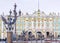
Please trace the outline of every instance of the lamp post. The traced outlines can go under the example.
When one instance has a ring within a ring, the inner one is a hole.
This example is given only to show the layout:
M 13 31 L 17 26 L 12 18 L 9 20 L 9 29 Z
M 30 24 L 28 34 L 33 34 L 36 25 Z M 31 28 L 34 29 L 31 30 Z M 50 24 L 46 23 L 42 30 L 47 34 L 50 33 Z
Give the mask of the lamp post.
M 15 2 L 13 13 L 14 12 L 16 18 L 20 16 L 21 16 L 21 11 L 19 11 L 19 15 L 17 17 L 17 13 L 16 8 L 17 6 Z M 15 35 L 16 33 L 16 21 L 15 23 Z
M 17 15 L 16 7 L 17 7 L 16 3 L 15 3 L 13 12 L 14 12 L 16 18 L 17 20 L 17 17 L 21 16 L 21 11 L 19 9 L 19 15 Z M 17 38 L 16 27 L 16 20 L 15 22 L 15 31 L 16 37 L 16 41 L 17 43 Z
M 12 31 L 13 29 L 12 25 L 15 24 L 18 16 L 17 15 L 16 9 L 16 5 L 15 3 L 14 8 L 13 13 L 14 11 L 14 16 L 11 15 L 12 13 L 11 9 L 9 13 L 10 13 L 9 17 L 7 17 L 7 19 L 3 16 L 1 15 L 3 21 L 5 25 L 5 27 L 7 30 L 7 43 L 13 43 L 12 40 L 12 35 L 13 31 Z M 20 10 L 19 12 L 19 16 L 21 14 Z

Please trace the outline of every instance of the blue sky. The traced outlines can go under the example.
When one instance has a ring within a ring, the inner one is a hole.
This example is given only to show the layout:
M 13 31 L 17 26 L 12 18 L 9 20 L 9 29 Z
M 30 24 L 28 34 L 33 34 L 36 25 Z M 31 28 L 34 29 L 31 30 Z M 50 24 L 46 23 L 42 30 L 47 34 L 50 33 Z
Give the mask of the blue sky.
M 13 8 L 14 3 L 18 4 L 17 5 L 17 11 L 18 13 L 19 9 L 23 12 L 26 13 L 26 12 L 30 13 L 34 13 L 33 12 L 38 10 L 38 0 L 0 0 L 0 15 L 4 12 L 5 15 L 9 14 L 9 12 L 10 9 L 13 11 L 14 6 Z M 39 8 L 40 10 L 45 12 L 47 14 L 50 12 L 57 12 L 55 13 L 60 12 L 60 0 L 39 0 Z

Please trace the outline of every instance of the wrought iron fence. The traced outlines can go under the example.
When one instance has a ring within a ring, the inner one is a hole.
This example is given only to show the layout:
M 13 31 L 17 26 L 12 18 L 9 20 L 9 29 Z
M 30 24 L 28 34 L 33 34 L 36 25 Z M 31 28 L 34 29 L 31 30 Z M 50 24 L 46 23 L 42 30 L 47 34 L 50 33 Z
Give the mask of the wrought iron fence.
M 19 35 L 16 36 L 16 40 L 13 40 L 13 43 L 60 43 L 60 39 L 57 39 L 60 37 L 54 38 L 54 35 L 50 35 L 49 38 L 45 38 L 44 35 L 40 34 L 37 34 L 38 38 L 36 37 L 35 39 L 35 37 L 31 32 L 27 35 L 26 33 L 28 32 L 25 33 L 24 31 L 23 34 Z

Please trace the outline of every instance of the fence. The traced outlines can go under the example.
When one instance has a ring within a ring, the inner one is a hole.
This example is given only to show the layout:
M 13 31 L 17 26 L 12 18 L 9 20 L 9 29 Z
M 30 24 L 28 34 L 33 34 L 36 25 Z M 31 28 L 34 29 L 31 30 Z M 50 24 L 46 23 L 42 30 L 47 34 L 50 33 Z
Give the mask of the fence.
M 40 40 L 38 41 L 13 41 L 13 43 L 60 43 L 60 41 L 54 41 L 56 40 L 52 41 L 48 41 L 42 40 L 43 41 Z
M 38 37 L 34 37 L 34 35 L 32 35 L 32 33 L 29 33 L 27 37 L 26 34 L 24 33 L 22 35 L 19 35 L 19 36 L 17 35 L 16 38 L 14 38 L 13 43 L 60 43 L 60 39 L 56 38 L 53 37 L 53 35 L 51 35 L 48 38 L 45 38 L 40 32 L 39 35 L 37 35 Z M 15 39 L 17 39 L 15 40 Z M 17 37 L 18 36 L 18 37 Z

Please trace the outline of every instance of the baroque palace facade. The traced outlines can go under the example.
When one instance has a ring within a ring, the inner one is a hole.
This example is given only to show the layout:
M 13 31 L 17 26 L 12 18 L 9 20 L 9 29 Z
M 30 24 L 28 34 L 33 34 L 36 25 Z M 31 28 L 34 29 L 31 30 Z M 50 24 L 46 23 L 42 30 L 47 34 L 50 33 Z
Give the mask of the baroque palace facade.
M 36 10 L 33 14 L 29 14 L 27 13 L 23 15 L 23 14 L 17 18 L 16 25 L 16 32 L 19 36 L 21 34 L 23 30 L 24 30 L 29 32 L 30 30 L 36 37 L 36 32 L 38 32 L 38 31 L 42 33 L 44 36 L 45 37 L 46 37 L 51 33 L 55 36 L 53 37 L 58 37 L 56 36 L 60 35 L 60 18 L 59 13 L 57 16 L 56 13 L 51 13 L 48 15 L 43 12 L 42 13 L 39 9 L 37 12 Z M 0 17 L 0 38 L 4 38 L 7 37 L 6 29 L 5 29 L 2 19 Z M 12 31 L 15 32 L 15 29 Z

